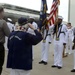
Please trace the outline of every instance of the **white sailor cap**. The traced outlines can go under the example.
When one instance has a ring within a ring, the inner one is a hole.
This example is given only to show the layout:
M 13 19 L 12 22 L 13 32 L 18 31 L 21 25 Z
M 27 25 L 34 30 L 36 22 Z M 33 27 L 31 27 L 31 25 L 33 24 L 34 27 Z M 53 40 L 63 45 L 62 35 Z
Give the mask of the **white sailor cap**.
M 58 16 L 58 19 L 62 19 L 63 21 L 63 17 L 62 16 Z
M 8 18 L 6 19 L 11 22 L 12 22 L 12 19 Z
M 34 17 L 30 16 L 29 18 L 32 19 L 36 19 Z

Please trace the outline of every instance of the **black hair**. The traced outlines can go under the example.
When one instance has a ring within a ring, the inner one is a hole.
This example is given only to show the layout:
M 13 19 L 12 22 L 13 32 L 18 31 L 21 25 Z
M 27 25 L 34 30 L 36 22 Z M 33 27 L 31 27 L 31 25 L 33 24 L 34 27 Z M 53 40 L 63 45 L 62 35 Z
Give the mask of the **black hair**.
M 70 21 L 68 24 L 72 25 L 71 24 Z

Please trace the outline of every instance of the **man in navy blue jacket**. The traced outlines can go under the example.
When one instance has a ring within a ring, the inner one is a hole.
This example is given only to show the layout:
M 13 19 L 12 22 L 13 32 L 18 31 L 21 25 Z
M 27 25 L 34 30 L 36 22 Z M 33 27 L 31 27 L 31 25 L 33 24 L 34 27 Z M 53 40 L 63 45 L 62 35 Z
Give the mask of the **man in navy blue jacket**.
M 30 71 L 32 68 L 32 45 L 36 45 L 37 44 L 42 40 L 42 36 L 40 32 L 38 30 L 34 30 L 36 29 L 30 24 L 26 24 L 27 22 L 28 21 L 24 18 L 21 18 L 18 20 L 19 26 L 17 26 L 16 31 L 12 32 L 9 37 L 8 40 L 8 50 L 9 48 L 8 55 L 7 64 L 7 68 L 11 68 L 12 69 L 10 75 L 30 75 Z M 28 27 L 25 25 L 27 25 L 32 29 L 33 29 L 36 35 L 32 35 L 26 32 L 26 31 Z

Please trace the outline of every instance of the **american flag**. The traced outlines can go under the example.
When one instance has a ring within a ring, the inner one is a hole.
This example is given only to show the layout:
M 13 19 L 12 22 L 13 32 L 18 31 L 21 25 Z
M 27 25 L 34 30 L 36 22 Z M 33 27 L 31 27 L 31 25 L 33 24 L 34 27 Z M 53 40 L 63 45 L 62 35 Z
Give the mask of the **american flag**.
M 60 0 L 53 0 L 50 13 L 48 19 L 48 23 L 50 23 L 50 25 L 54 24 L 56 17 L 57 19 L 58 13 L 58 7 L 60 3 Z

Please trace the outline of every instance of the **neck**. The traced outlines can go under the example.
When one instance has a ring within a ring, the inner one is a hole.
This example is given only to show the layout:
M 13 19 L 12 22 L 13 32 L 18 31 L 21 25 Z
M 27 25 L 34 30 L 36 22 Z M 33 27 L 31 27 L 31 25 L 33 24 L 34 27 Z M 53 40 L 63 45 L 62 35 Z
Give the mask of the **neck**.
M 58 23 L 58 25 L 61 25 L 61 23 Z
M 21 31 L 25 32 L 27 30 L 23 28 L 25 27 L 20 26 L 17 26 L 15 30 L 16 31 Z

